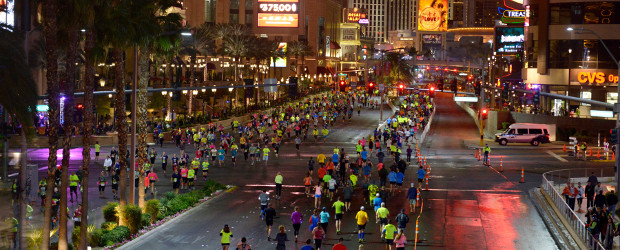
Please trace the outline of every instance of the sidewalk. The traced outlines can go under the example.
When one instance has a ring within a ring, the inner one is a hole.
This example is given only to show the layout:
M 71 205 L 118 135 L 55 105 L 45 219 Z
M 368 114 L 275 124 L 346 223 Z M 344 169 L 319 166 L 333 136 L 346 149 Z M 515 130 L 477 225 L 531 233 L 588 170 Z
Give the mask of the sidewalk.
M 598 181 L 602 183 L 601 185 L 604 193 L 608 192 L 611 190 L 616 190 L 615 177 L 598 177 Z M 587 219 L 585 215 L 587 211 L 587 201 L 585 197 L 580 207 L 575 201 L 575 213 L 578 217 L 582 223 L 586 224 Z M 574 184 L 576 188 L 578 182 L 580 182 L 584 188 L 587 183 L 587 177 L 580 177 L 576 178 L 569 178 L 570 182 Z M 567 183 L 554 183 L 553 185 L 557 192 L 561 194 L 563 190 Z M 620 238 L 614 236 L 614 246 L 620 246 Z M 620 221 L 620 217 L 618 217 L 614 212 L 614 219 L 616 222 Z

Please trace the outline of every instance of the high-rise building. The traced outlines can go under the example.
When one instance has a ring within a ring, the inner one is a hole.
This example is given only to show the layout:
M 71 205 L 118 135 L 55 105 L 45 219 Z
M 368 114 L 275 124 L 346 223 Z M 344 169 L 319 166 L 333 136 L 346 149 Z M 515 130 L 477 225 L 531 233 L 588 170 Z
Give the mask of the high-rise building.
M 415 29 L 415 25 L 417 24 L 416 14 L 417 10 L 417 0 L 388 0 L 386 23 L 387 25 L 387 31 L 402 30 L 408 30 Z
M 448 27 L 453 28 L 459 27 L 463 27 L 464 25 L 464 18 L 465 11 L 464 9 L 465 5 L 463 0 L 450 0 L 449 3 L 448 23 Z
M 386 15 L 388 10 L 388 6 L 387 2 L 391 0 L 353 0 L 348 2 L 349 8 L 357 8 L 364 9 L 368 12 L 369 22 L 367 29 L 367 38 L 371 38 L 376 42 L 385 42 L 387 38 L 387 20 Z
M 524 83 L 536 85 L 541 91 L 595 100 L 612 104 L 617 102 L 618 72 L 617 66 L 612 55 L 617 59 L 620 54 L 620 33 L 615 31 L 620 30 L 620 17 L 615 10 L 620 10 L 620 0 L 599 1 L 557 0 L 530 0 L 525 2 L 526 10 L 526 18 L 524 54 L 525 62 L 522 76 Z M 591 115 L 591 110 L 602 108 L 596 106 L 577 102 L 573 102 L 543 97 L 539 104 L 546 110 L 559 110 L 563 108 L 568 111 L 579 111 L 583 116 Z
M 465 0 L 467 1 L 462 1 L 463 5 L 463 27 L 495 27 L 495 21 L 500 19 L 501 17 L 497 7 L 504 7 L 504 6 L 501 0 Z

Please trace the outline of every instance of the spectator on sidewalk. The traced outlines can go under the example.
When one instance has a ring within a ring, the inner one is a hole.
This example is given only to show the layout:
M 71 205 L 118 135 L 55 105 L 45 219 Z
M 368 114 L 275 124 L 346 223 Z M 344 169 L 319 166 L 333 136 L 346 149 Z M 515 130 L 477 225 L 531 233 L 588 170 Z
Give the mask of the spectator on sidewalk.
M 615 209 L 618 202 L 618 198 L 614 190 L 611 190 L 606 196 L 606 202 L 609 209 L 608 210 L 612 215 L 612 217 L 615 213 Z
M 591 176 L 588 178 L 588 182 L 591 183 L 592 186 L 596 186 L 598 184 L 598 180 L 594 173 L 595 172 L 591 172 Z
M 599 190 L 599 191 L 596 196 L 594 202 L 594 204 L 597 208 L 601 208 L 605 206 L 606 204 L 606 199 L 604 195 L 602 190 Z
M 581 208 L 585 190 L 584 189 L 584 188 L 579 181 L 578 183 L 577 190 L 578 192 L 576 198 L 577 198 L 577 202 L 578 210 L 577 212 L 582 213 L 583 211 Z
M 595 197 L 594 184 L 593 186 L 589 180 L 585 188 L 585 194 L 587 201 L 586 207 L 589 208 L 593 207 L 594 195 Z

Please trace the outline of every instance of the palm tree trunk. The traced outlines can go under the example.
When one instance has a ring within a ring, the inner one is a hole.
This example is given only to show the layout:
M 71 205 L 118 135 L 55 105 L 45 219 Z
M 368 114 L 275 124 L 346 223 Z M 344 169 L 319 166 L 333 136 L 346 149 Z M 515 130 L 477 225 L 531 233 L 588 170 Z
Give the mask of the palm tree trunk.
M 148 82 L 150 74 L 148 67 L 149 67 L 149 59 L 150 51 L 146 49 L 141 52 L 141 56 L 138 62 L 139 66 L 139 75 L 140 73 L 137 97 L 137 111 L 138 141 L 138 155 L 139 183 L 138 192 L 139 196 L 138 203 L 139 207 L 143 209 L 145 208 L 144 172 L 144 165 L 147 161 L 146 147 L 147 125 L 147 103 L 148 105 L 147 92 Z M 154 172 L 154 166 L 151 166 Z
M 79 45 L 77 26 L 73 25 L 74 26 L 69 28 L 68 37 L 69 49 L 67 49 L 66 64 L 66 72 L 65 95 L 66 99 L 64 106 L 64 131 L 63 156 L 61 170 L 60 208 L 59 225 L 59 240 L 58 245 L 59 249 L 67 249 L 68 245 L 67 234 L 67 223 L 68 219 L 67 208 L 67 197 L 68 175 L 70 158 L 71 142 L 74 130 L 73 113 L 74 115 L 74 97 L 75 79 L 77 55 L 77 51 L 76 49 Z
M 190 71 L 189 82 L 189 86 L 192 87 L 194 86 L 195 68 L 194 69 L 195 61 L 195 57 L 191 57 L 190 60 Z M 192 117 L 193 103 L 193 90 L 189 90 L 192 91 L 192 92 L 189 93 L 188 106 L 188 115 Z
M 46 77 L 48 89 L 49 121 L 49 130 L 48 134 L 49 142 L 48 170 L 45 208 L 44 213 L 44 217 L 41 248 L 45 250 L 49 249 L 50 241 L 50 234 L 52 211 L 52 197 L 54 185 L 53 176 L 56 169 L 57 160 L 58 138 L 57 130 L 59 123 L 59 95 L 58 66 L 57 61 L 58 57 L 57 50 L 57 25 L 56 20 L 57 0 L 43 0 L 42 9 L 44 21 L 43 23 L 46 43 Z
M 169 95 L 167 98 L 167 117 L 171 122 L 172 120 L 172 97 Z M 170 70 L 169 85 L 168 87 L 172 87 L 173 85 L 173 81 L 174 71 L 172 67 L 173 61 L 174 60 L 171 60 L 168 65 L 168 66 Z M 173 93 L 173 91 L 170 92 Z M 165 69 L 164 72 L 166 71 Z
M 27 172 L 26 174 L 27 166 L 27 143 L 26 130 L 22 127 L 21 136 L 21 140 L 20 168 L 19 172 L 20 178 L 18 206 L 19 206 L 19 221 L 18 219 L 19 230 L 18 234 L 19 238 L 18 242 L 20 249 L 26 249 L 25 225 L 26 217 L 26 206 L 27 208 L 29 194 L 26 193 L 27 177 Z
M 123 72 L 124 62 L 122 56 L 122 50 L 119 48 L 113 48 L 113 54 L 115 65 L 115 75 L 116 97 L 116 119 L 119 147 L 119 157 L 118 161 L 120 164 L 120 177 L 119 175 L 120 183 L 119 206 L 121 210 L 127 203 L 127 134 L 126 127 L 125 94 L 125 85 L 123 81 Z M 122 217 L 122 212 L 119 215 L 119 224 L 124 226 L 124 221 Z M 133 180 L 129 180 L 132 184 L 133 184 Z
M 95 85 L 94 80 L 95 69 L 94 66 L 95 62 L 92 50 L 95 44 L 95 32 L 91 29 L 87 29 L 86 33 L 85 48 L 86 61 L 85 68 L 85 84 L 84 107 L 84 113 L 83 128 L 84 126 L 82 145 L 83 143 L 83 155 L 81 193 L 82 214 L 81 219 L 82 230 L 80 230 L 78 249 L 83 250 L 87 249 L 88 243 L 88 236 L 87 232 L 88 220 L 88 183 L 90 160 L 90 153 L 91 145 L 90 138 L 92 134 L 93 114 L 93 101 L 94 95 L 92 91 Z

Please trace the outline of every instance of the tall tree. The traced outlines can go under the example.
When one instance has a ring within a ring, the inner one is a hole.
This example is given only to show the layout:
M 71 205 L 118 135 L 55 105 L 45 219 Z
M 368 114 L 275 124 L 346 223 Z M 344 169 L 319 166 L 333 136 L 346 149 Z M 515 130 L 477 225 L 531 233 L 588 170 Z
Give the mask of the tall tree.
M 58 57 L 57 47 L 57 0 L 42 0 L 42 9 L 43 25 L 46 43 L 46 76 L 48 92 L 49 118 L 49 129 L 48 133 L 49 143 L 48 169 L 47 178 L 46 197 L 50 197 L 45 203 L 44 217 L 42 237 L 42 249 L 49 249 L 50 237 L 50 228 L 52 213 L 52 197 L 54 185 L 54 177 L 57 162 L 58 136 L 57 129 L 59 125 L 59 96 L 60 88 L 58 80 L 58 65 L 57 61 Z
M 19 215 L 18 223 L 19 227 L 18 229 L 19 245 L 21 249 L 25 249 L 26 243 L 25 229 L 26 213 L 26 208 L 30 198 L 26 192 L 28 182 L 26 178 L 27 160 L 27 139 L 31 138 L 34 134 L 34 112 L 37 100 L 36 87 L 26 59 L 26 55 L 22 40 L 19 34 L 0 27 L 0 60 L 0 90 L 0 105 L 4 110 L 14 121 L 18 121 L 21 126 L 21 147 L 19 175 L 19 198 L 17 203 Z

